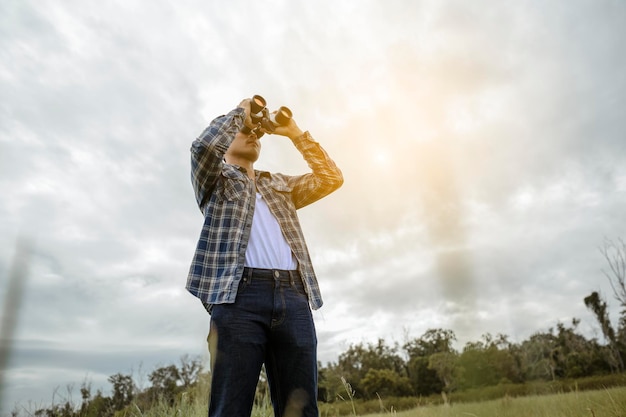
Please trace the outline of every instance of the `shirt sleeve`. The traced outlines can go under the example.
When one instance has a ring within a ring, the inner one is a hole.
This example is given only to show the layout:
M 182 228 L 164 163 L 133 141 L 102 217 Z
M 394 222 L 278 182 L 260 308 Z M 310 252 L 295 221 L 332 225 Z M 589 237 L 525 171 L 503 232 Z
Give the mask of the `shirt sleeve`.
M 232 142 L 236 134 L 241 128 L 244 122 L 245 113 L 242 108 L 235 108 L 226 115 L 215 118 L 196 140 L 194 140 L 191 146 L 191 181 L 195 193 L 198 206 L 202 210 L 218 179 L 222 168 L 224 155 Z
M 319 143 L 314 140 L 308 131 L 292 141 L 302 155 L 312 172 L 299 176 L 294 176 L 289 179 L 289 185 L 292 189 L 292 199 L 297 209 L 304 207 L 328 195 L 339 188 L 343 183 L 343 176 L 341 171 L 336 165 Z

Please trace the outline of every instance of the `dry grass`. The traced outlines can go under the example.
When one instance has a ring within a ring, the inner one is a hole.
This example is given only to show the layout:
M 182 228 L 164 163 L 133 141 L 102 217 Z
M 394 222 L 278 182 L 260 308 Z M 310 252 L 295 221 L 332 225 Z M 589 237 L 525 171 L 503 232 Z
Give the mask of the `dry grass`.
M 513 398 L 509 397 L 497 400 L 472 403 L 454 403 L 445 405 L 429 406 L 423 406 L 407 411 L 397 412 L 392 409 L 384 413 L 370 414 L 362 417 L 517 417 L 626 417 L 626 387 L 619 387 L 596 391 L 572 392 L 559 394 Z M 195 417 L 206 417 L 207 409 L 206 401 L 200 398 L 192 399 L 183 397 L 181 403 L 174 407 L 160 406 L 155 407 L 143 413 L 136 409 L 125 415 L 137 417 L 172 417 L 176 416 Z M 271 406 L 268 400 L 253 410 L 252 417 L 270 417 L 274 415 Z M 321 417 L 337 417 L 332 413 L 322 412 Z
M 372 414 L 367 417 L 383 417 L 392 414 L 397 417 L 626 417 L 626 387 L 621 387 L 603 390 L 583 392 L 577 392 L 540 396 L 512 398 L 508 397 L 498 400 L 494 400 L 477 403 L 464 403 L 445 405 L 420 407 L 416 409 L 402 412 L 381 414 Z

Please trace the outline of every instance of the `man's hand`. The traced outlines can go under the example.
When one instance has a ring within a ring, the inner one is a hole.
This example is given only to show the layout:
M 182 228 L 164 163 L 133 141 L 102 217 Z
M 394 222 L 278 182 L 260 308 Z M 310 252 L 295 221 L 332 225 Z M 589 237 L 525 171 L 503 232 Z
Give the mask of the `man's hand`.
M 252 130 L 258 126 L 258 124 L 256 124 L 252 123 L 251 116 L 250 117 L 251 111 L 251 99 L 249 98 L 245 98 L 247 99 L 242 100 L 238 106 L 239 108 L 243 108 L 245 113 L 245 117 L 244 122 L 245 126 L 246 126 Z
M 279 135 L 288 137 L 293 140 L 300 136 L 304 133 L 298 126 L 294 119 L 290 118 L 287 124 L 283 126 L 281 125 L 277 125 L 274 132 L 266 132 L 266 133 Z M 271 113 L 275 116 L 276 111 Z

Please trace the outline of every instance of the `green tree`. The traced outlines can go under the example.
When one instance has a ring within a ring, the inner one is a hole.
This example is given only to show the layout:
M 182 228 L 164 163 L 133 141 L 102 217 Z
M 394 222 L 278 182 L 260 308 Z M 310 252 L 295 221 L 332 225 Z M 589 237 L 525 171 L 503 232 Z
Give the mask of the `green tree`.
M 558 374 L 557 369 L 560 351 L 558 347 L 557 337 L 553 334 L 553 329 L 545 333 L 538 332 L 534 334 L 527 340 L 522 343 L 520 351 L 522 372 L 525 380 L 533 380 L 537 379 L 552 380 L 556 380 Z
M 113 408 L 110 397 L 106 397 L 102 395 L 102 391 L 98 390 L 95 396 L 91 397 L 90 398 L 85 406 L 81 408 L 81 412 L 80 417 L 105 417 L 113 415 Z
M 621 371 L 625 371 L 626 353 L 626 242 L 622 239 L 614 240 L 606 239 L 603 246 L 600 250 L 606 261 L 608 266 L 608 270 L 603 270 L 604 275 L 606 276 L 612 288 L 615 299 L 618 301 L 621 308 L 619 320 L 616 333 L 614 351 L 619 352 Z
M 339 356 L 337 364 L 333 368 L 333 372 L 328 372 L 344 378 L 351 384 L 357 396 L 367 396 L 366 391 L 363 386 L 362 382 L 369 370 L 381 370 L 385 369 L 390 370 L 396 373 L 400 376 L 406 376 L 406 367 L 404 359 L 398 353 L 398 345 L 390 346 L 386 345 L 383 339 L 378 339 L 377 343 L 364 345 L 362 343 L 355 345 L 351 345 L 348 350 Z
M 616 372 L 622 372 L 624 369 L 624 363 L 621 356 L 620 347 L 620 342 L 610 320 L 608 312 L 608 305 L 602 298 L 599 293 L 594 291 L 589 296 L 585 297 L 584 302 L 587 308 L 593 312 L 600 325 L 603 334 L 608 344 L 607 354 L 607 361 L 611 367 Z
M 465 388 L 495 385 L 502 382 L 521 382 L 523 379 L 520 367 L 518 348 L 513 344 L 509 342 L 506 335 L 498 334 L 495 339 L 488 333 L 482 336 L 482 340 L 477 342 L 467 342 L 459 358 L 458 364 L 463 370 L 463 379 L 461 386 Z
M 446 392 L 450 392 L 456 388 L 462 375 L 462 369 L 458 365 L 458 356 L 456 352 L 437 352 L 429 356 L 428 368 L 434 370 L 439 378 L 443 383 L 443 390 Z
M 454 350 L 452 345 L 455 340 L 456 342 L 456 336 L 452 330 L 436 329 L 428 329 L 421 337 L 411 340 L 404 345 L 404 349 L 410 358 L 415 357 L 427 357 L 434 353 L 445 352 L 451 352 Z
M 154 401 L 158 399 L 162 399 L 170 403 L 173 402 L 179 390 L 178 387 L 178 383 L 180 379 L 180 373 L 178 368 L 174 365 L 168 365 L 170 366 L 161 367 L 154 370 L 149 376 L 149 380 L 151 381 L 152 385 L 149 389 L 151 401 Z
M 134 398 L 134 384 L 131 376 L 118 373 L 109 377 L 108 380 L 113 386 L 113 394 L 111 398 L 111 405 L 115 411 L 121 410 L 131 403 Z
M 430 356 L 425 356 L 421 357 L 413 357 L 409 359 L 407 366 L 408 377 L 415 395 L 423 396 L 427 396 L 431 394 L 439 393 L 443 391 L 445 385 L 435 370 L 429 367 L 429 360 Z
M 318 399 L 325 402 L 334 402 L 342 391 L 343 387 L 341 380 L 342 374 L 337 365 L 338 364 L 329 363 L 324 367 L 318 364 Z
M 396 371 L 389 369 L 369 369 L 362 380 L 361 385 L 367 398 L 376 398 L 377 395 L 381 397 L 400 396 L 410 396 L 412 392 L 410 381 L 408 377 L 400 375 Z
M 576 333 L 576 329 L 580 322 L 580 319 L 573 318 L 571 327 L 567 327 L 561 323 L 557 323 L 557 341 L 560 351 L 559 357 L 562 362 L 560 366 L 562 370 L 562 376 L 570 378 L 578 378 L 591 375 L 593 371 L 594 364 L 598 350 L 594 343 L 587 340 L 580 334 Z
M 199 356 L 193 357 L 188 356 L 190 355 L 183 355 L 180 359 L 180 366 L 178 374 L 180 380 L 182 384 L 183 388 L 187 388 L 197 381 L 199 375 L 202 370 L 202 364 L 201 360 Z
M 410 382 L 416 395 L 428 395 L 441 392 L 444 388 L 445 384 L 437 374 L 436 370 L 429 367 L 429 360 L 431 355 L 438 353 L 455 353 L 452 345 L 456 338 L 454 332 L 450 330 L 438 329 L 428 329 L 421 337 L 408 341 L 403 347 L 408 356 L 407 371 Z

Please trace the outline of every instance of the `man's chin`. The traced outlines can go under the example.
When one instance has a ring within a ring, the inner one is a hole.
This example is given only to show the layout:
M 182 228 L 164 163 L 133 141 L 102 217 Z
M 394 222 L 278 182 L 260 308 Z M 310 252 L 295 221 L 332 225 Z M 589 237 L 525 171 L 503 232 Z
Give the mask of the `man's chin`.
M 259 158 L 260 156 L 260 152 L 256 151 L 258 152 L 250 152 L 250 153 L 246 155 L 247 159 L 252 162 L 256 162 Z

